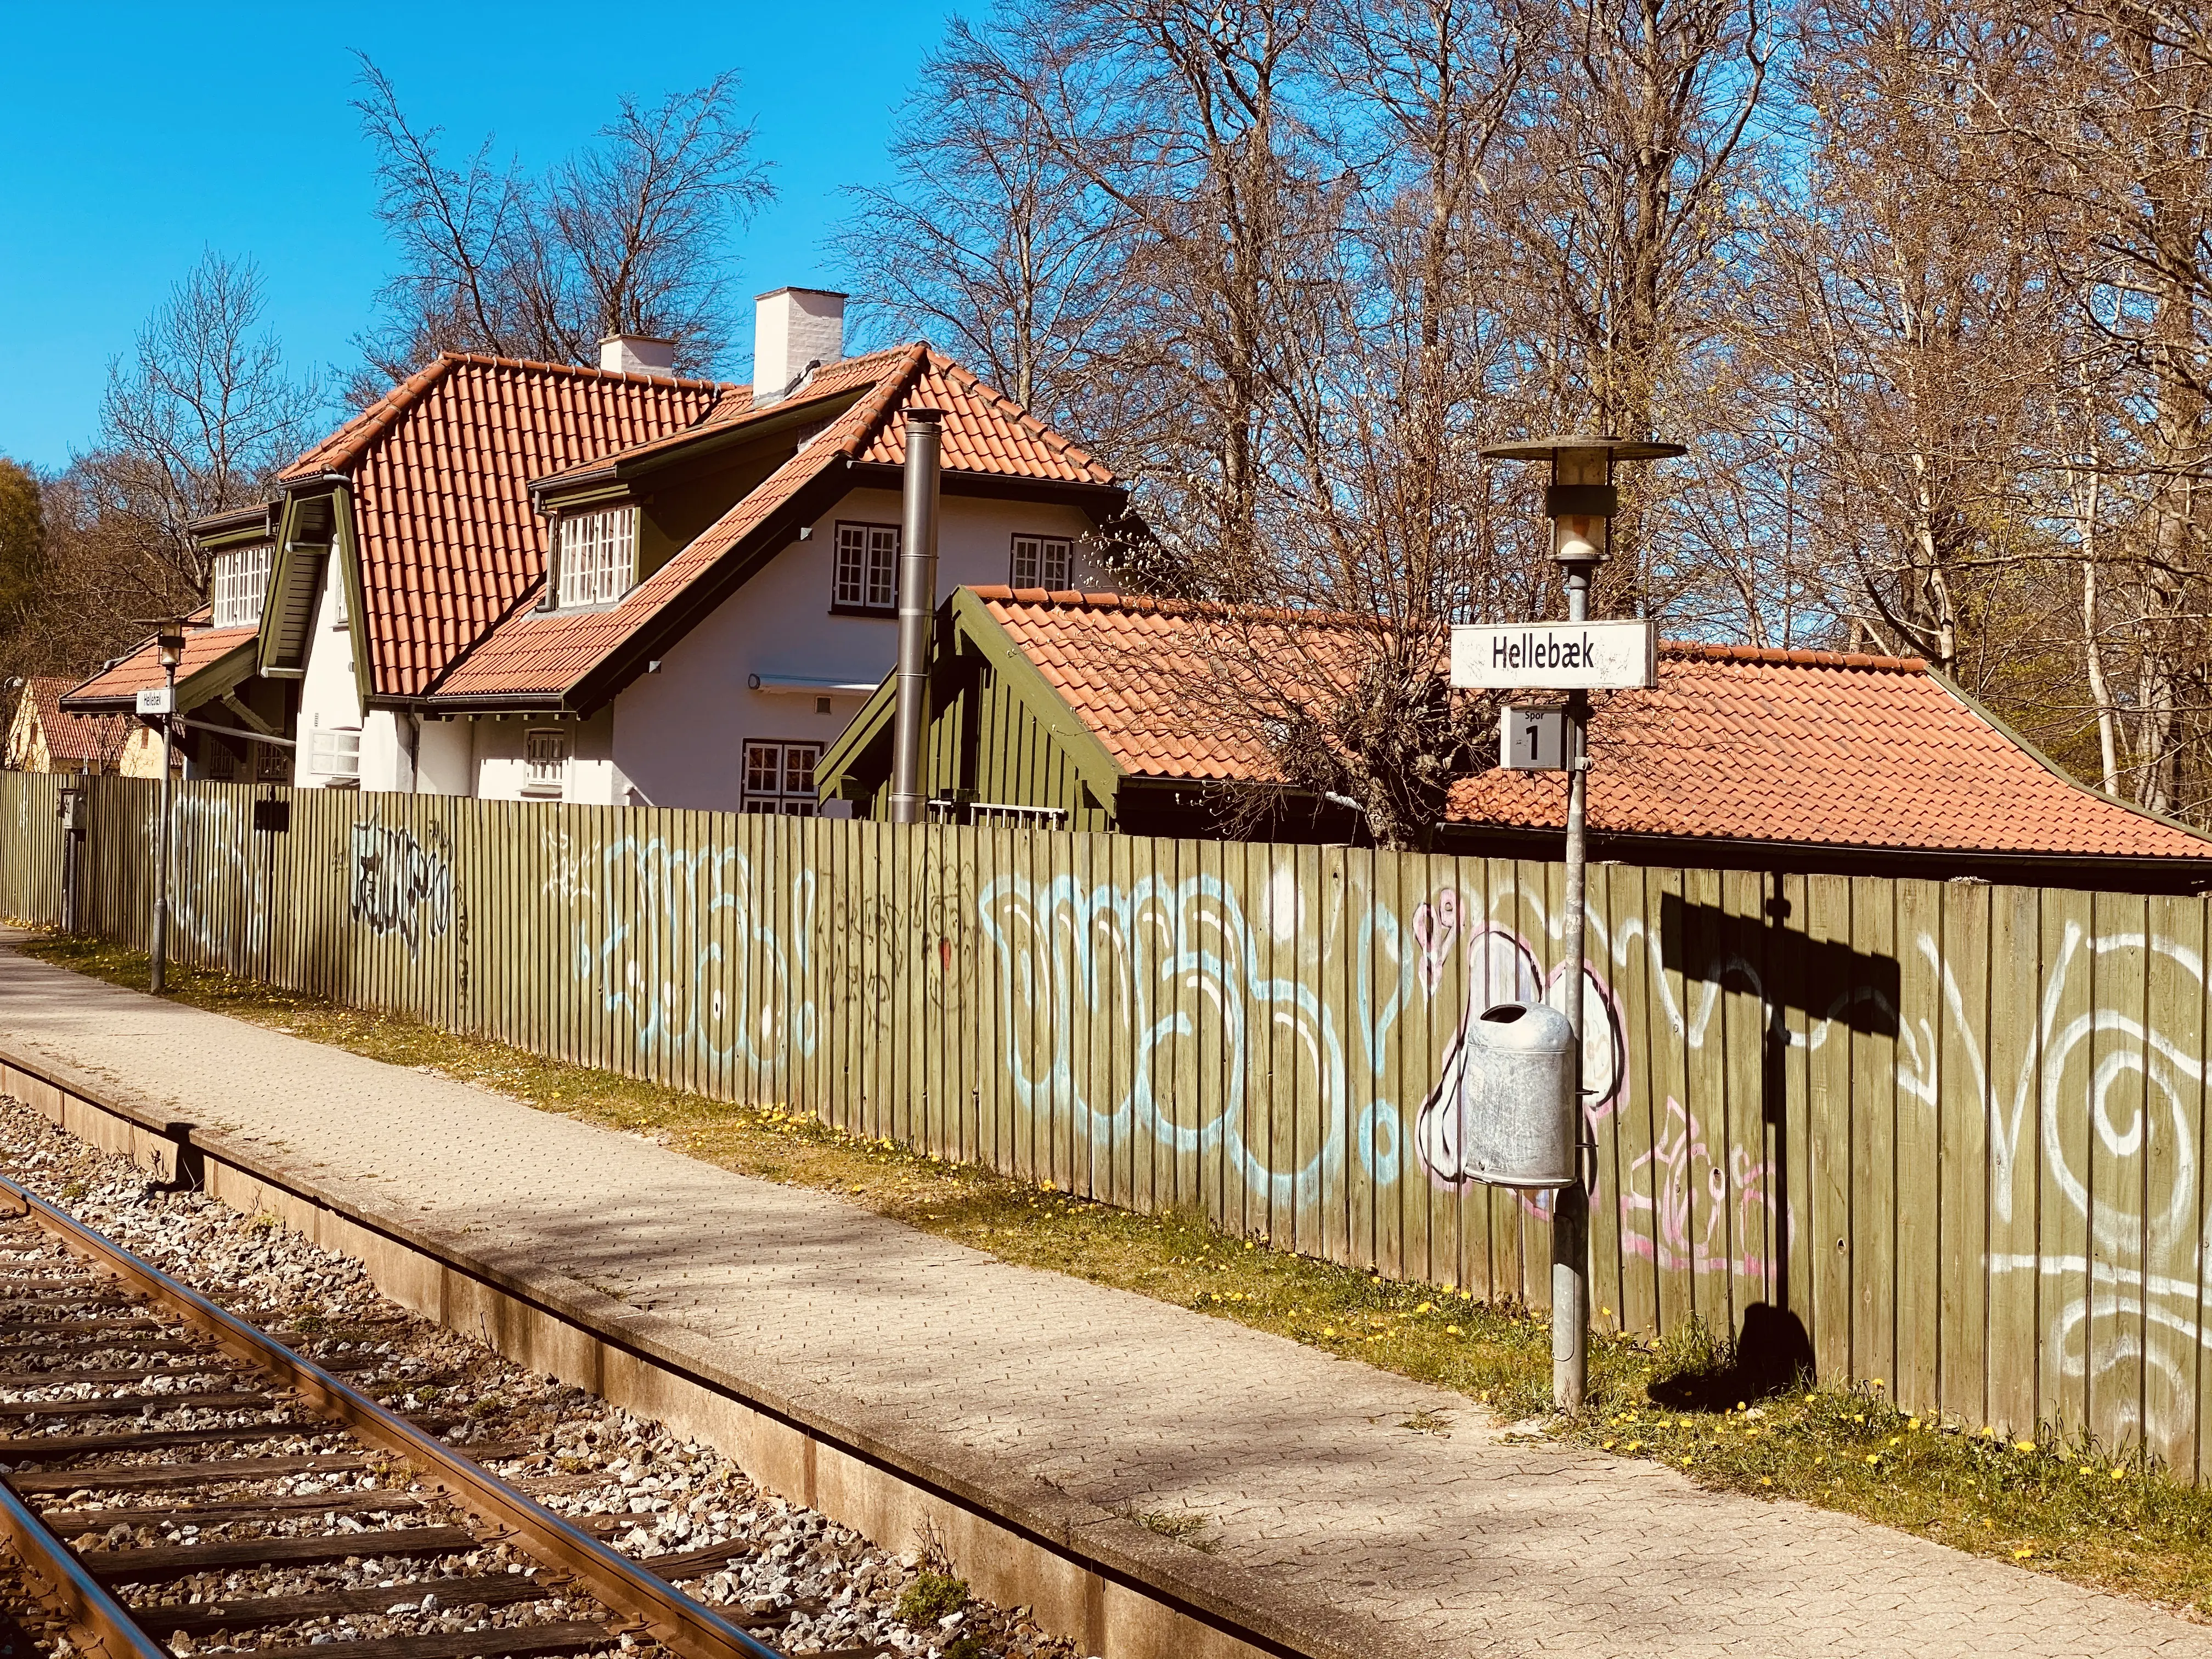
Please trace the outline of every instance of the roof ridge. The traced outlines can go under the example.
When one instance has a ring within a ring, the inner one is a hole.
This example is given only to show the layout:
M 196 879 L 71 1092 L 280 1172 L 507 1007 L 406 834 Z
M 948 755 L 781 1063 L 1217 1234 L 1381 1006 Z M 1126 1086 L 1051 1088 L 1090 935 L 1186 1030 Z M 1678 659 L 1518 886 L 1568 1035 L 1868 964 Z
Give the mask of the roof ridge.
M 596 365 L 557 363 L 550 361 L 506 356 L 495 354 L 446 351 L 440 356 L 471 365 L 559 374 L 665 387 L 732 389 L 741 388 L 747 383 L 706 378 L 654 374 L 625 370 L 610 370 Z
M 300 477 L 312 463 L 316 471 L 336 471 L 351 464 L 404 412 L 419 402 L 434 383 L 461 366 L 514 369 L 687 391 L 713 389 L 720 393 L 744 388 L 742 382 L 659 376 L 489 354 L 441 350 L 428 362 L 395 386 L 318 444 L 303 453 L 276 475 L 280 481 Z
M 1901 657 L 1796 647 L 1778 647 L 1662 639 L 1658 649 L 1665 655 L 1769 664 L 1775 665 L 1836 667 L 1875 672 L 1925 673 L 1930 666 L 1924 658 Z
M 1317 608 L 1304 610 L 1221 601 L 1125 593 L 1113 591 L 1050 590 L 996 585 L 975 585 L 969 589 L 982 600 L 1033 607 L 1176 616 L 1209 617 L 1275 624 L 1325 626 L 1364 630 L 1374 628 L 1382 619 L 1357 613 Z
M 840 418 L 853 422 L 852 430 L 830 452 L 852 458 L 857 455 L 863 443 L 895 410 L 898 396 L 908 386 L 920 369 L 927 362 L 929 349 L 926 343 L 916 342 L 900 349 L 906 361 L 891 372 L 888 372 Z

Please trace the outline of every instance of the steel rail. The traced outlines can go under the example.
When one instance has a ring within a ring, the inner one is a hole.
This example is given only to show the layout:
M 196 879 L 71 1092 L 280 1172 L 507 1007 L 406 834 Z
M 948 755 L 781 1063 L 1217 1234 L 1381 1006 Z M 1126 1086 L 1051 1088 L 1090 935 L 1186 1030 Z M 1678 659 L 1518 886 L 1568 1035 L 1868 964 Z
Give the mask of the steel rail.
M 36 1222 L 77 1254 L 114 1273 L 142 1295 L 210 1337 L 225 1352 L 271 1373 L 301 1395 L 318 1413 L 345 1426 L 370 1445 L 412 1463 L 465 1510 L 489 1526 L 507 1530 L 531 1556 L 574 1578 L 607 1607 L 641 1624 L 655 1640 L 684 1659 L 785 1659 L 779 1654 L 643 1567 L 618 1553 L 273 1339 L 7 1178 L 0 1176 L 0 1194 L 17 1200 Z
M 88 1571 L 71 1550 L 4 1481 L 0 1481 L 0 1534 L 24 1568 L 34 1598 L 46 1608 L 68 1620 L 75 1632 L 107 1659 L 172 1659 L 169 1650 L 143 1631 L 124 1604 Z

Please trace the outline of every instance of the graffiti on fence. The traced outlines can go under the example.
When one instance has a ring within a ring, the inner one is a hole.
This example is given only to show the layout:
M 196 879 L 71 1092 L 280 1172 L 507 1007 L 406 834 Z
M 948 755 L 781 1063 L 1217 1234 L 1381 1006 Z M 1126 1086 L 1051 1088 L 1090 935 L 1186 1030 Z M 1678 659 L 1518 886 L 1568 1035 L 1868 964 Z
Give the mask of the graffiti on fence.
M 257 957 L 265 943 L 268 926 L 267 869 L 251 834 L 251 801 L 231 793 L 207 794 L 186 792 L 174 802 L 171 948 L 180 958 L 204 965 L 229 964 L 233 950 L 241 945 L 250 957 Z
M 372 817 L 354 822 L 350 827 L 350 912 L 355 920 L 378 935 L 400 934 L 411 956 L 418 956 L 424 933 L 442 938 L 452 921 L 453 892 L 451 863 L 441 850 L 423 847 L 410 830 L 386 825 Z
M 816 1042 L 817 1014 L 807 988 L 817 878 L 810 866 L 799 865 L 785 890 L 735 846 L 690 848 L 661 836 L 623 836 L 592 850 L 592 839 L 557 826 L 544 831 L 550 870 L 544 896 L 567 910 L 573 970 L 645 1055 L 665 1066 L 689 1060 L 745 1066 L 755 1085 L 768 1081 L 763 1072 L 812 1054 Z M 789 921 L 780 926 L 779 898 Z
M 1139 1134 L 1180 1152 L 1218 1151 L 1245 1185 L 1285 1206 L 1311 1201 L 1344 1160 L 1349 1089 L 1342 1038 L 1333 1015 L 1310 982 L 1272 969 L 1236 892 L 1217 877 L 1146 878 L 1126 887 L 1061 876 L 1039 884 L 1018 874 L 992 880 L 978 897 L 981 927 L 994 951 L 1005 1006 L 1026 1011 L 1007 1022 L 1004 1060 L 1017 1100 L 1030 1112 L 1059 1115 L 1096 1145 Z M 1272 1098 L 1312 1103 L 1311 1121 L 1301 1127 L 1267 1113 Z M 1096 1067 L 1081 1039 L 1085 1031 L 1126 1055 L 1126 1064 Z M 1395 1160 L 1395 1147 L 1363 1134 L 1363 1150 Z
M 1948 1080 L 1948 1088 L 1972 1086 L 1987 1106 L 1994 1212 L 2000 1221 L 2036 1215 L 2039 1179 L 2043 1188 L 2042 1237 L 2081 1237 L 2088 1249 L 1990 1253 L 1985 1260 L 1992 1278 L 2032 1275 L 2045 1324 L 2044 1342 L 2059 1372 L 2105 1400 L 2097 1414 L 2111 1425 L 2166 1443 L 2195 1421 L 2199 1355 L 2212 1341 L 2200 1308 L 2199 1272 L 2211 1238 L 2199 1213 L 2199 1115 L 2205 1105 L 2203 1011 L 2206 967 L 2199 952 L 2177 940 L 2137 931 L 2097 934 L 2070 922 L 2045 969 L 2035 1030 L 2006 1099 L 1990 1074 L 1954 974 L 1932 936 L 1918 939 L 1919 952 L 1942 974 L 1945 1002 L 1971 1077 Z M 2183 1029 L 2167 1031 L 2131 1001 L 2115 1006 L 2095 994 L 2099 977 L 2139 988 L 2162 978 L 2184 987 Z M 1932 1053 L 1914 1068 L 1915 1093 L 1932 1111 L 1937 1097 Z M 2040 1157 L 2022 1156 L 2032 1113 Z

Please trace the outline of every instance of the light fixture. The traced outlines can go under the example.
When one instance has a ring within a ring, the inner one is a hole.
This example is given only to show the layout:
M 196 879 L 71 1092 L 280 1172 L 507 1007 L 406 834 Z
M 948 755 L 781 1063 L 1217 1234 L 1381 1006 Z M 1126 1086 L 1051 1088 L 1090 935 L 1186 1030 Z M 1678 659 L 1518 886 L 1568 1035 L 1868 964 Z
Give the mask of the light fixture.
M 160 665 L 166 670 L 173 670 L 180 665 L 185 647 L 185 638 L 181 632 L 165 629 L 157 636 L 157 650 Z

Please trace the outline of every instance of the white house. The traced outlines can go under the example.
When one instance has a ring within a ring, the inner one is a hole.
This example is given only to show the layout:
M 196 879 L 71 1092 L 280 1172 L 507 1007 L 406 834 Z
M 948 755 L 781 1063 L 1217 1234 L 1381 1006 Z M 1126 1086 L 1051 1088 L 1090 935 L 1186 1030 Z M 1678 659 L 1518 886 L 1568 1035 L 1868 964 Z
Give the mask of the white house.
M 216 588 L 179 684 L 194 775 L 266 776 L 285 737 L 300 786 L 805 813 L 816 811 L 813 763 L 891 667 L 906 410 L 943 410 L 939 581 L 1061 590 L 1099 586 L 1091 549 L 1126 496 L 1103 465 L 921 343 L 844 359 L 842 295 L 783 289 L 758 301 L 755 380 L 750 386 L 674 379 L 666 343 L 626 337 L 605 342 L 599 370 L 448 354 L 426 368 L 288 468 L 268 511 L 208 523 Z M 150 666 L 151 642 L 64 700 L 84 710 L 124 706 Z

